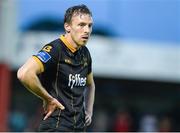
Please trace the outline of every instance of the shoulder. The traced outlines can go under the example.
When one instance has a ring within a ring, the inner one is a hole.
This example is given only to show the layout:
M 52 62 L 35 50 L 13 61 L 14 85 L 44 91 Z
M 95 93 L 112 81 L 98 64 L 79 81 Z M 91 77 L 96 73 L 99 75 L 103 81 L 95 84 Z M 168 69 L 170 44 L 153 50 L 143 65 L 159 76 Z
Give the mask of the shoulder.
M 56 48 L 60 46 L 61 46 L 61 42 L 60 39 L 56 39 L 52 41 L 47 44 L 51 46 L 55 48 Z
M 84 55 L 86 55 L 86 56 L 90 61 L 91 59 L 91 55 L 89 49 L 85 46 L 83 46 L 82 49 Z
M 56 60 L 57 59 L 59 54 L 60 49 L 59 45 L 60 47 L 60 42 L 57 38 L 56 40 L 54 40 L 44 45 L 41 50 L 40 50 L 36 56 L 40 57 L 40 59 L 44 59 L 48 58 L 46 59 L 52 60 Z M 43 61 L 45 60 L 41 60 Z
M 89 56 L 91 57 L 91 55 L 89 49 L 85 46 L 81 47 L 83 48 L 85 53 Z
M 82 49 L 82 51 L 88 54 L 90 54 L 90 53 L 87 47 L 85 46 L 83 46 Z
M 59 39 L 55 39 L 57 40 L 54 40 L 44 45 L 42 49 L 43 51 L 50 52 L 50 51 L 53 52 L 58 52 L 60 47 L 61 47 L 61 43 Z

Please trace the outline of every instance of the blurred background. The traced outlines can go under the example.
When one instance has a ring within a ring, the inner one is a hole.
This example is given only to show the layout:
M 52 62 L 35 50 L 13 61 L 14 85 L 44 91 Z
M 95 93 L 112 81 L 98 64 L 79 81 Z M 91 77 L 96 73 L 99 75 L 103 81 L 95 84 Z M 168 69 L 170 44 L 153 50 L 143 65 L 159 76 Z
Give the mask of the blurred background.
M 79 4 L 85 4 L 89 7 L 93 14 L 94 24 L 92 36 L 87 45 L 91 53 L 93 61 L 93 70 L 95 78 L 96 88 L 96 95 L 94 109 L 93 122 L 87 131 L 99 131 L 103 132 L 108 131 L 141 131 L 145 132 L 156 131 L 180 131 L 180 36 L 180 0 L 75 0 L 4 0 L 0 0 L 0 45 L 1 49 L 0 56 L 0 131 L 36 131 L 41 117 L 42 105 L 42 101 L 26 90 L 17 79 L 16 74 L 18 69 L 32 54 L 36 54 L 45 44 L 59 37 L 59 35 L 64 33 L 63 24 L 63 17 L 66 9 L 71 6 Z

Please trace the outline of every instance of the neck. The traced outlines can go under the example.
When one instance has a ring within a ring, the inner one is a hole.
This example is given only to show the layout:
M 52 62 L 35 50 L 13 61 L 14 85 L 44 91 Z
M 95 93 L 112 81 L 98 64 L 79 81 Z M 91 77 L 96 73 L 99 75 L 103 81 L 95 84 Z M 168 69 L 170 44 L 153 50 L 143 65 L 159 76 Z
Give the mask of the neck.
M 71 36 L 69 34 L 65 34 L 65 36 L 64 36 L 70 45 L 73 47 L 77 50 L 81 47 L 79 46 L 73 41 Z

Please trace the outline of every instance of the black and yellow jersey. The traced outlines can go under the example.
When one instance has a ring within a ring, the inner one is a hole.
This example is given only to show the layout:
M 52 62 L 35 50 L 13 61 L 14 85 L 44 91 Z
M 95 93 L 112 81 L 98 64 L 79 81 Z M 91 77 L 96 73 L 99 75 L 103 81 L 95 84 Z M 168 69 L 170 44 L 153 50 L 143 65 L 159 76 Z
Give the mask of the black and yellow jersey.
M 83 128 L 85 120 L 84 107 L 84 91 L 86 87 L 87 75 L 91 73 L 92 69 L 91 57 L 89 52 L 86 46 L 83 46 L 77 50 L 72 47 L 67 41 L 62 34 L 59 38 L 47 44 L 35 55 L 32 57 L 39 63 L 42 72 L 39 76 L 41 82 L 44 88 L 54 97 L 58 99 L 60 103 L 61 103 L 65 106 L 65 110 L 56 110 L 51 116 L 51 118 L 48 118 L 46 123 L 46 121 L 42 121 L 42 124 L 47 124 L 49 122 L 48 119 L 54 118 L 56 128 L 60 128 L 63 127 L 63 130 L 70 129 L 74 130 Z

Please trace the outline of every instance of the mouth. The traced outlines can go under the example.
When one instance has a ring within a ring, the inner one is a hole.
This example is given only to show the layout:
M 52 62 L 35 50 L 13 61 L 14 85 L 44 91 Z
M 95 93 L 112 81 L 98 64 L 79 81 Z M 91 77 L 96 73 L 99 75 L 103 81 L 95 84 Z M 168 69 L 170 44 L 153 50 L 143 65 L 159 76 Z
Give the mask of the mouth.
M 88 40 L 89 37 L 87 36 L 83 36 L 82 39 L 87 40 Z

